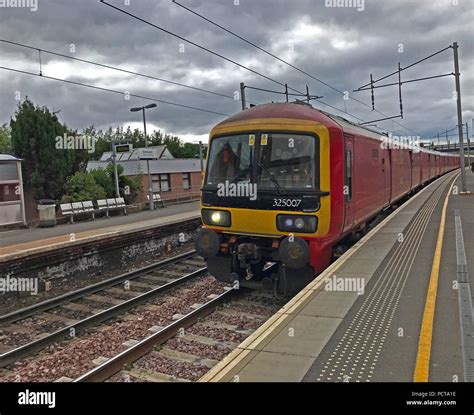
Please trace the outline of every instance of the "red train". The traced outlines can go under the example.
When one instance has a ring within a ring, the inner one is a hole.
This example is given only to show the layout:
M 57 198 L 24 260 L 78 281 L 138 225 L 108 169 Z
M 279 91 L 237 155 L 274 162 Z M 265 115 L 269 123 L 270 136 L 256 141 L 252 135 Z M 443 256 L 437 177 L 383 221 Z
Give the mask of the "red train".
M 210 273 L 222 281 L 261 281 L 272 284 L 276 292 L 294 290 L 304 285 L 329 265 L 335 247 L 345 238 L 365 230 L 371 222 L 381 211 L 417 190 L 432 180 L 460 166 L 459 156 L 436 152 L 413 146 L 301 103 L 274 103 L 256 106 L 232 116 L 214 127 L 210 135 L 206 171 L 203 182 L 201 202 L 202 229 L 198 233 L 195 243 L 197 251 L 206 258 Z

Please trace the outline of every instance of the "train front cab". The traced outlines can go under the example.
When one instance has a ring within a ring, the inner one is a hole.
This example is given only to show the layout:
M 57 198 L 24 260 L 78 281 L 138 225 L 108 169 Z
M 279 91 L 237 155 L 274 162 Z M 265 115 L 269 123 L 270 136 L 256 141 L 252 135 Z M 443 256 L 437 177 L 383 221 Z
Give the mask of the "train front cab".
M 242 285 L 260 283 L 280 291 L 294 291 L 305 285 L 314 278 L 316 267 L 328 265 L 330 258 L 322 259 L 314 247 L 325 245 L 313 243 L 328 237 L 331 221 L 330 134 L 327 127 L 315 121 L 269 118 L 219 124 L 212 130 L 201 200 L 201 214 L 203 225 L 196 238 L 195 245 L 198 253 L 206 259 L 209 272 L 222 282 L 233 283 L 238 279 Z M 256 185 L 254 196 L 249 197 L 218 190 L 231 190 L 231 185 L 243 184 Z

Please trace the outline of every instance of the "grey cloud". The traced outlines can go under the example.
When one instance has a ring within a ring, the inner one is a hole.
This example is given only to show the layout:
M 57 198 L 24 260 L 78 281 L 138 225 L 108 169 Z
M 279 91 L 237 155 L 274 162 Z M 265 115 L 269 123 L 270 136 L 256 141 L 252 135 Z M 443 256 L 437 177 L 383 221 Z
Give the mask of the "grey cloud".
M 285 53 L 290 41 L 289 35 L 304 22 L 321 28 L 320 36 L 307 38 L 295 45 L 292 63 L 341 90 L 351 90 L 368 82 L 369 73 L 379 76 L 393 71 L 400 60 L 402 67 L 458 40 L 461 48 L 462 94 L 465 122 L 473 118 L 474 78 L 469 71 L 474 57 L 472 21 L 474 10 L 472 0 L 459 0 L 459 6 L 452 5 L 452 0 L 395 0 L 389 1 L 365 0 L 365 10 L 327 8 L 324 1 L 306 0 L 241 0 L 237 7 L 232 0 L 219 1 L 182 0 L 183 4 L 203 14 L 269 50 L 279 45 L 278 54 Z M 39 0 L 39 11 L 0 9 L 0 37 L 68 54 L 71 42 L 77 47 L 74 56 L 135 70 L 148 74 L 232 95 L 241 81 L 259 87 L 282 90 L 281 87 L 187 44 L 183 54 L 179 49 L 181 41 L 102 5 L 96 0 L 83 0 L 75 3 L 56 0 Z M 109 0 L 114 4 L 239 62 L 252 62 L 252 68 L 266 74 L 275 72 L 274 78 L 302 91 L 308 83 L 312 92 L 324 96 L 323 100 L 342 109 L 345 103 L 339 94 L 201 20 L 168 1 L 131 0 L 130 6 L 124 6 L 124 0 Z M 122 96 L 59 83 L 53 81 L 0 71 L 0 123 L 8 121 L 15 111 L 15 90 L 31 97 L 36 104 L 63 109 L 60 118 L 73 128 L 82 128 L 92 124 L 103 127 L 137 121 L 128 108 L 141 103 L 139 99 L 124 100 Z M 232 100 L 180 88 L 173 88 L 155 81 L 136 79 L 131 75 L 111 76 L 111 71 L 73 63 L 75 70 L 62 76 L 72 80 L 118 89 L 128 85 L 134 93 L 231 114 L 240 110 L 240 104 Z M 456 125 L 456 110 L 452 95 L 455 80 L 448 78 L 403 86 L 405 119 L 400 122 L 422 135 L 429 136 L 442 129 Z M 160 104 L 158 110 L 148 113 L 150 122 L 178 134 L 206 134 L 214 124 L 224 117 Z M 405 79 L 452 71 L 452 52 L 448 51 L 402 75 Z M 37 62 L 37 54 L 0 43 L 1 66 L 22 62 L 20 69 Z M 376 107 L 388 115 L 398 114 L 398 95 L 395 87 L 376 91 Z M 346 110 L 367 120 L 382 117 L 354 101 L 347 101 Z M 280 100 L 281 96 L 249 91 L 248 98 L 258 103 Z M 341 38 L 355 42 L 355 47 L 337 48 L 331 43 Z M 389 121 L 379 125 L 396 133 L 411 134 Z M 371 100 L 368 92 L 350 95 L 367 103 Z M 60 62 L 59 58 L 43 55 L 43 63 Z M 396 47 L 403 42 L 404 52 L 399 54 Z M 323 105 L 315 103 L 318 108 L 333 111 Z M 206 79 L 210 73 L 218 78 Z M 93 76 L 85 76 L 93 68 Z

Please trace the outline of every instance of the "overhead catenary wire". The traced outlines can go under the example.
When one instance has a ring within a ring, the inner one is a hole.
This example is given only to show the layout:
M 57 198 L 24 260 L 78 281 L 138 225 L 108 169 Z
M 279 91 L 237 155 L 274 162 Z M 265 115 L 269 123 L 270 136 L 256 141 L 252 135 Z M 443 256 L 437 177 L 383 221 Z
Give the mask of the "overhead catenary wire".
M 453 47 L 454 46 L 450 45 L 440 50 L 431 54 L 430 55 L 404 67 L 399 70 L 393 72 L 378 79 L 371 81 L 374 83 L 376 83 L 380 81 L 388 78 L 405 70 L 414 66 L 435 56 Z M 370 83 L 368 83 L 359 88 L 359 89 L 364 88 L 370 85 Z
M 119 94 L 123 96 L 127 94 L 128 96 L 157 102 L 168 105 L 199 111 L 214 114 L 216 115 L 229 116 L 229 114 L 227 114 L 198 107 L 191 106 L 174 102 L 164 100 L 148 96 L 130 93 L 124 93 L 124 91 L 113 90 L 113 89 L 87 84 L 75 81 L 58 78 L 53 77 L 42 74 L 42 75 L 32 72 L 1 66 L 0 65 L 0 69 L 23 74 L 66 83 L 78 86 L 85 87 L 92 89 L 100 90 L 105 92 L 109 92 Z
M 173 81 L 167 80 L 138 72 L 93 61 L 70 56 L 61 53 L 24 44 L 4 39 L 0 39 L 0 42 L 13 45 L 18 46 L 37 51 L 40 53 L 42 52 L 76 61 L 122 72 L 134 75 L 169 83 L 195 90 L 221 96 L 235 100 L 233 96 L 223 94 L 201 88 L 191 86 Z M 53 80 L 66 82 L 77 85 L 81 83 L 74 81 L 68 81 L 57 78 L 45 76 L 41 68 L 40 69 L 40 76 Z M 319 100 L 320 103 L 338 111 L 346 112 L 336 107 Z M 91 86 L 93 85 L 83 84 L 86 86 L 97 89 L 107 90 L 106 88 Z M 37 75 L 30 72 L 18 70 L 17 72 L 32 75 Z M 2 69 L 16 71 L 15 69 L 3 67 Z M 350 114 L 353 118 L 363 121 L 362 119 Z M 184 107 L 187 108 L 201 110 L 197 108 L 186 106 Z M 217 112 L 204 110 L 207 112 L 215 113 Z M 288 94 L 291 95 L 304 95 L 302 94 Z M 161 100 L 160 102 L 168 103 L 169 102 Z M 247 100 L 250 104 L 256 104 L 252 102 Z M 220 115 L 228 115 L 226 114 L 216 113 Z M 119 91 L 115 91 L 109 90 L 113 92 L 121 92 Z M 261 88 L 253 88 L 259 90 Z M 170 103 L 170 105 L 174 105 L 174 103 Z
M 234 60 L 215 52 L 208 48 L 166 29 L 118 7 L 103 0 L 100 0 L 101 3 L 114 9 L 126 15 L 161 31 L 179 39 L 196 47 L 233 64 L 272 82 L 284 87 L 286 87 L 286 84 L 270 77 L 246 66 Z M 326 103 L 318 98 L 318 102 L 319 102 L 352 117 L 361 121 L 366 121 L 344 110 Z M 304 93 L 292 87 L 288 86 L 289 89 L 300 94 L 306 95 Z
M 233 96 L 224 94 L 214 91 L 185 84 L 145 74 L 139 72 L 133 71 L 118 67 L 97 62 L 89 60 L 79 58 L 48 50 L 21 43 L 16 42 L 4 39 L 0 39 L 0 43 L 1 42 L 30 49 L 60 57 L 76 61 L 101 67 L 133 75 L 142 77 L 167 83 L 182 87 L 223 97 L 235 100 Z
M 43 52 L 69 59 L 102 67 L 152 79 L 212 94 L 232 99 L 235 97 L 216 92 L 164 79 L 117 67 L 70 56 L 55 52 L 11 41 L 0 39 L 0 41 L 36 50 L 40 53 Z M 227 58 L 193 42 L 144 20 L 108 3 L 100 1 L 109 6 L 168 33 L 200 48 L 214 54 L 258 75 L 278 84 L 284 86 L 284 84 L 228 58 Z M 186 105 L 148 97 L 142 95 L 130 94 L 132 96 L 152 100 L 166 104 L 215 114 L 229 116 L 227 114 Z M 123 92 L 73 81 L 69 81 L 63 79 L 45 76 L 41 72 L 39 76 L 52 80 L 64 82 L 105 91 L 123 94 Z M 363 119 L 347 112 L 347 111 L 327 103 L 321 100 L 317 100 L 322 104 L 348 115 L 360 121 L 364 121 Z M 30 75 L 38 75 L 31 72 L 23 71 L 5 67 L 0 67 L 0 69 L 8 70 Z M 293 88 L 288 88 L 305 96 L 305 94 Z M 334 89 L 341 93 L 343 92 L 336 89 Z
M 447 130 L 441 131 L 435 134 L 434 136 L 430 137 L 431 138 L 437 138 L 439 134 L 440 138 L 442 136 L 446 136 L 446 133 L 456 130 L 457 130 L 458 127 L 456 126 L 452 128 Z
M 184 37 L 170 31 L 164 28 L 146 20 L 140 17 L 109 3 L 104 0 L 100 0 L 101 3 L 131 17 L 155 28 L 181 40 L 194 46 L 211 54 L 227 61 L 231 63 L 255 74 L 265 79 L 284 87 L 285 84 L 268 76 L 246 66 L 237 62 L 236 61 L 211 50 L 208 48 L 192 41 Z M 301 91 L 295 90 L 292 88 L 295 92 L 302 93 Z
M 304 74 L 321 83 L 329 88 L 334 90 L 342 94 L 344 93 L 333 87 L 320 79 L 319 79 L 281 58 L 265 49 L 232 31 L 223 26 L 200 14 L 178 2 L 176 0 L 172 0 L 173 3 L 179 6 L 213 25 L 236 37 L 246 43 L 258 49 L 268 55 L 274 58 L 298 71 Z
M 308 95 L 309 94 L 293 93 L 289 93 L 280 91 L 276 91 L 263 88 L 255 87 L 247 85 L 245 85 L 245 89 L 246 88 L 259 91 L 271 93 L 280 95 L 297 96 L 307 97 Z M 315 97 L 316 96 L 310 95 L 308 96 L 313 97 Z
M 459 94 L 459 71 L 457 68 L 458 63 L 457 56 L 457 50 L 458 46 L 456 42 L 442 49 L 412 63 L 403 68 L 401 66 L 399 61 L 398 66 L 398 70 L 388 74 L 375 80 L 373 78 L 371 73 L 370 76 L 370 82 L 354 90 L 353 92 L 358 92 L 366 90 L 371 90 L 372 98 L 372 106 L 374 101 L 374 88 L 383 88 L 398 85 L 399 93 L 400 115 L 392 117 L 386 119 L 396 118 L 399 117 L 403 118 L 403 109 L 401 89 L 403 84 L 411 83 L 428 80 L 436 79 L 449 76 L 455 76 L 457 89 L 455 93 Z M 444 52 L 449 49 L 454 49 L 455 65 L 455 72 L 446 73 L 407 80 L 401 81 L 401 72 L 427 60 Z M 377 83 L 395 75 L 398 74 L 398 82 L 393 82 L 380 85 L 374 85 Z M 460 98 L 457 99 L 458 115 L 459 124 L 462 124 L 462 120 Z M 462 125 L 458 125 L 460 138 L 462 135 Z M 463 187 L 465 182 L 463 173 Z M 382 120 L 376 120 L 370 122 L 380 121 Z
M 242 36 L 219 24 L 187 7 L 175 0 L 172 0 L 173 3 L 188 11 L 193 14 L 215 26 L 236 37 L 246 43 L 252 46 L 303 74 L 322 84 L 336 92 L 340 93 L 341 95 L 345 95 L 345 91 L 342 91 L 317 77 L 281 58 Z M 350 99 L 371 109 L 370 105 L 360 100 L 349 95 L 346 96 Z M 405 129 L 419 136 L 417 132 L 396 121 L 392 120 L 392 122 Z M 347 111 L 333 106 L 332 108 L 347 114 L 357 119 L 362 120 L 347 112 Z M 386 117 L 387 115 L 376 109 L 374 111 Z M 325 105 L 331 106 L 321 100 L 317 100 Z

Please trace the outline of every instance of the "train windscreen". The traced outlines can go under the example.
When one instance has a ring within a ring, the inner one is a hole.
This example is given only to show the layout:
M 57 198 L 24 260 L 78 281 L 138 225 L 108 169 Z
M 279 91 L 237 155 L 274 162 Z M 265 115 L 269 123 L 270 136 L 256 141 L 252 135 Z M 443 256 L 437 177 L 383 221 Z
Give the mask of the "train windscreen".
M 318 164 L 319 142 L 317 137 L 308 135 L 277 133 L 256 133 L 254 134 L 241 134 L 214 138 L 209 149 L 207 174 L 205 182 L 207 186 L 216 186 L 227 181 L 233 182 L 246 181 L 258 184 L 258 188 L 264 190 L 298 189 L 311 190 L 317 190 L 319 185 Z
M 315 160 L 317 139 L 312 136 L 288 134 L 273 134 L 263 135 L 265 139 L 261 141 L 261 145 L 259 169 L 258 185 L 260 189 L 276 189 L 280 188 L 289 189 L 306 189 L 311 190 L 315 189 L 316 184 L 315 175 Z
M 254 142 L 249 142 L 249 134 L 245 135 L 235 135 L 216 138 L 212 141 L 208 157 L 208 169 L 206 185 L 217 185 L 226 181 L 251 180 L 252 169 L 254 156 L 255 147 Z

